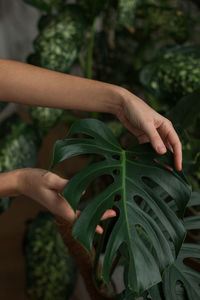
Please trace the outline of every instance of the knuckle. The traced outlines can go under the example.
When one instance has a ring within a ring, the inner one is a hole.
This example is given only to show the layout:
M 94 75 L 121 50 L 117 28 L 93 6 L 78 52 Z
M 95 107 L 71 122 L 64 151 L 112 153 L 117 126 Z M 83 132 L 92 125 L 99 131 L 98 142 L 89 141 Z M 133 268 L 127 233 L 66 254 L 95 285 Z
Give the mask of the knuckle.
M 173 125 L 171 121 L 167 119 L 166 118 L 166 122 L 167 126 L 173 127 Z

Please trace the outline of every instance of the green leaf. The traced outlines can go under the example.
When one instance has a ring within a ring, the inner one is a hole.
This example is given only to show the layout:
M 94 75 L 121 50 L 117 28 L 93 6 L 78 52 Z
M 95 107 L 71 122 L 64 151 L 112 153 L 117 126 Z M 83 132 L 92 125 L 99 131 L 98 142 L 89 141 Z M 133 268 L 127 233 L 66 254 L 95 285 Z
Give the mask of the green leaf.
M 119 23 L 123 25 L 124 26 L 128 26 L 132 27 L 134 26 L 135 18 L 135 11 L 137 6 L 138 0 L 119 0 L 118 5 L 118 15 Z
M 44 27 L 34 41 L 35 55 L 32 56 L 33 61 L 35 60 L 39 66 L 52 70 L 67 73 L 70 69 L 75 61 L 77 57 L 84 38 L 87 25 L 81 9 L 76 5 L 67 5 L 60 13 L 46 23 L 48 24 Z
M 25 235 L 24 246 L 26 262 L 26 288 L 32 299 L 37 300 L 66 300 L 70 299 L 72 293 L 76 283 L 77 275 L 75 264 L 58 231 L 54 223 L 53 216 L 48 212 L 40 212 L 34 219 L 29 222 L 27 231 Z
M 51 12 L 51 11 L 54 7 L 59 9 L 59 8 L 63 6 L 63 5 L 66 0 L 24 0 L 24 2 L 35 7 L 36 8 L 42 11 L 44 11 L 48 13 Z
M 178 257 L 175 263 L 166 270 L 163 277 L 163 289 L 166 300 L 168 299 L 173 300 L 177 300 L 177 296 L 176 287 L 177 282 L 181 282 L 185 291 L 186 291 L 188 299 L 195 300 L 200 298 L 200 273 L 185 265 L 182 261 L 186 258 L 200 258 L 200 245 L 184 243 L 182 247 Z M 183 296 L 184 298 L 184 293 Z
M 163 282 L 158 285 L 151 288 L 149 292 L 153 300 L 169 300 L 184 300 L 188 299 L 193 300 L 199 299 L 200 293 L 200 273 L 194 270 L 183 263 L 184 258 L 196 258 L 200 259 L 200 245 L 184 243 L 181 249 L 177 259 L 175 263 L 170 266 L 164 273 Z M 189 216 L 184 218 L 184 225 L 187 230 L 200 229 L 200 216 Z M 187 206 L 200 206 L 200 193 L 193 192 L 190 200 Z M 160 288 L 165 298 L 159 298 L 158 296 L 159 290 Z
M 38 107 L 31 107 L 30 112 L 31 119 L 33 120 L 34 126 L 36 129 L 40 138 L 43 138 L 50 130 L 56 123 L 61 116 L 64 110 L 60 109 L 44 107 L 40 107 L 36 106 Z
M 169 112 L 167 116 L 178 128 L 182 130 L 187 128 L 193 124 L 194 124 L 196 120 L 200 113 L 200 89 L 198 89 L 198 90 L 191 94 L 180 99 L 170 112 Z
M 176 47 L 165 48 L 160 51 L 155 59 L 150 63 L 143 67 L 140 73 L 140 81 L 155 97 L 169 101 L 174 100 L 176 101 L 182 97 L 191 94 L 199 89 L 200 85 L 199 81 L 200 69 L 200 46 L 174 46 Z
M 0 172 L 4 172 L 9 171 L 16 169 L 28 167 L 34 167 L 36 162 L 39 145 L 39 140 L 34 129 L 30 124 L 28 125 L 24 123 L 18 118 L 13 120 L 15 121 L 9 125 L 9 121 L 3 129 L 7 129 L 7 134 L 5 138 L 1 139 L 0 150 Z M 0 199 L 0 213 L 3 213 L 9 206 L 13 197 L 6 197 Z M 10 132 L 8 133 L 9 128 Z
M 97 224 L 106 209 L 111 208 L 115 205 L 119 209 L 120 215 L 110 235 L 106 248 L 102 274 L 104 280 L 108 285 L 111 266 L 117 251 L 124 242 L 127 246 L 129 257 L 128 280 L 129 288 L 139 295 L 152 286 L 161 281 L 161 275 L 165 268 L 174 261 L 174 250 L 171 250 L 170 237 L 177 255 L 185 236 L 185 230 L 182 223 L 164 200 L 155 193 L 152 186 L 158 185 L 168 193 L 166 194 L 174 199 L 179 210 L 180 215 L 183 216 L 186 205 L 190 197 L 190 189 L 180 172 L 171 172 L 162 164 L 166 161 L 169 165 L 171 161 L 166 155 L 162 162 L 156 163 L 153 158 L 161 158 L 149 144 L 141 145 L 129 150 L 123 150 L 109 129 L 100 120 L 86 119 L 75 122 L 69 131 L 68 136 L 80 133 L 86 134 L 92 138 L 79 139 L 73 138 L 55 142 L 53 165 L 75 155 L 92 153 L 104 155 L 105 160 L 92 164 L 74 176 L 65 187 L 63 194 L 75 211 L 81 198 L 82 193 L 95 178 L 107 174 L 112 176 L 113 182 L 90 202 L 77 220 L 73 229 L 73 234 L 90 253 Z M 143 233 L 148 237 L 148 243 L 144 242 Z M 119 201 L 115 201 L 116 196 L 122 197 Z M 146 211 L 140 208 L 145 203 Z M 153 251 L 147 246 L 151 244 Z
M 105 0 L 100 0 L 102 1 L 96 0 L 78 0 L 78 4 L 84 9 L 86 15 L 90 15 L 89 16 L 92 20 L 101 13 L 101 12 L 104 8 L 106 4 L 107 5 L 109 1 Z

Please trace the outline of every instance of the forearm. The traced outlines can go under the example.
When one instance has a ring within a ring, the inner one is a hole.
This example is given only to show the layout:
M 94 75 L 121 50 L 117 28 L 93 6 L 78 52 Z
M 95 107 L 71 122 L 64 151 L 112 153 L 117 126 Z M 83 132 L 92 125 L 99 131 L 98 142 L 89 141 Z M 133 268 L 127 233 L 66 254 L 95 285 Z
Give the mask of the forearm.
M 19 183 L 20 169 L 17 170 L 9 171 L 8 172 L 0 173 L 0 198 L 3 197 L 16 196 L 20 194 L 19 191 Z
M 117 86 L 97 81 L 74 76 L 52 71 L 27 64 L 9 60 L 0 59 L 0 101 L 20 103 L 35 106 L 42 106 L 78 110 L 114 113 L 119 111 L 122 102 L 122 98 L 121 88 Z

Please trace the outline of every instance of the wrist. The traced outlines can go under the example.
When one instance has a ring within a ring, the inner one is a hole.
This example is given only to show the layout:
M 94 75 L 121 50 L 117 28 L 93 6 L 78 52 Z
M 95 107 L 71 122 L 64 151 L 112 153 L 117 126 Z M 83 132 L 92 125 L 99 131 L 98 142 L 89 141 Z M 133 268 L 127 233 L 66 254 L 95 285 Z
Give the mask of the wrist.
M 0 197 L 11 197 L 18 196 L 21 194 L 20 185 L 20 178 L 22 171 L 22 169 L 15 169 L 17 170 L 8 171 L 0 174 L 1 185 L 0 190 Z
M 119 86 L 115 85 L 110 85 L 109 88 L 109 97 L 108 106 L 107 104 L 108 109 L 107 112 L 116 115 L 114 116 L 118 116 L 121 111 L 123 110 L 124 104 L 126 100 L 126 96 L 128 91 L 125 89 Z

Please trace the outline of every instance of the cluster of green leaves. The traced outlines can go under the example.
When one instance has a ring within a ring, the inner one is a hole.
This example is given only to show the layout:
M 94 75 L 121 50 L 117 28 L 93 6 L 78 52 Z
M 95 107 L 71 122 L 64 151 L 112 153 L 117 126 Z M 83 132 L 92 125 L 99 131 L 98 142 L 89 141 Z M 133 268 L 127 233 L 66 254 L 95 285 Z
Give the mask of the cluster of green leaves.
M 125 26 L 128 26 L 133 27 L 135 22 L 135 12 L 137 5 L 138 0 L 119 0 L 118 11 L 118 13 L 119 23 Z
M 34 131 L 32 127 L 27 125 L 21 122 L 15 125 L 11 128 L 13 128 L 11 132 L 1 144 L 0 157 L 0 168 L 1 172 L 7 171 L 15 169 L 29 166 L 30 167 L 34 166 L 34 162 L 36 161 L 38 146 L 38 141 L 37 136 Z
M 48 22 L 43 25 L 41 30 L 34 42 L 35 53 L 28 58 L 28 62 L 30 62 L 45 68 L 66 73 L 69 71 L 76 58 L 78 54 L 83 41 L 86 26 L 85 21 L 80 9 L 74 5 L 69 5 L 61 11 L 58 15 L 52 17 L 48 17 Z
M 160 55 L 158 54 L 154 61 L 147 65 L 142 69 L 140 77 L 141 83 L 151 91 L 158 99 L 177 100 L 186 95 L 190 94 L 196 90 L 200 87 L 199 79 L 200 73 L 200 50 L 199 46 L 179 46 L 177 47 L 168 49 L 163 51 Z
M 34 167 L 36 161 L 38 148 L 39 143 L 38 138 L 32 126 L 22 123 L 19 118 L 15 118 L 15 123 L 9 121 L 3 126 L 4 130 L 10 129 L 9 135 L 7 130 L 7 136 L 3 138 L 0 144 L 0 172 L 10 171 L 14 169 L 22 168 L 27 167 Z M 11 201 L 10 197 L 5 198 L 0 198 L 0 213 L 3 213 L 8 208 Z
M 63 242 L 54 222 L 53 216 L 47 212 L 41 212 L 35 219 L 30 222 L 25 237 L 25 250 L 27 274 L 27 290 L 32 299 L 37 300 L 59 300 L 70 299 L 73 290 L 76 282 L 76 268 L 72 258 Z
M 56 123 L 63 113 L 63 111 L 62 109 L 58 109 L 42 107 L 31 107 L 30 112 L 31 119 L 33 120 L 34 124 L 35 125 L 38 133 L 38 137 L 39 135 L 42 139 L 50 130 Z
M 160 30 L 165 37 L 169 37 L 173 39 L 179 43 L 181 43 L 187 40 L 189 36 L 189 32 L 190 26 L 188 21 L 186 17 L 183 12 L 179 8 L 169 7 L 163 7 L 159 6 L 152 5 L 146 6 L 137 10 L 137 17 L 143 19 L 142 27 L 148 28 L 148 31 L 152 33 Z
M 63 194 L 74 210 L 76 210 L 83 191 L 97 177 L 107 174 L 113 177 L 113 182 L 102 192 L 95 197 L 86 207 L 75 224 L 73 234 L 90 253 L 96 227 L 105 210 L 115 206 L 119 211 L 119 217 L 112 230 L 106 248 L 102 271 L 103 280 L 109 285 L 111 267 L 116 254 L 123 246 L 126 250 L 120 253 L 125 253 L 126 263 L 125 269 L 127 280 L 127 287 L 139 296 L 145 291 L 161 281 L 162 272 L 173 263 L 180 249 L 185 236 L 185 230 L 182 223 L 165 200 L 170 198 L 182 217 L 190 195 L 190 189 L 182 173 L 169 171 L 164 165 L 164 163 L 171 165 L 172 159 L 170 153 L 162 158 L 148 145 L 141 145 L 129 150 L 123 150 L 111 132 L 101 121 L 90 119 L 84 119 L 74 123 L 70 129 L 68 136 L 80 133 L 85 134 L 92 138 L 71 138 L 55 142 L 53 165 L 75 155 L 93 153 L 103 155 L 104 160 L 89 166 L 73 177 L 65 188 Z M 116 197 L 120 197 L 120 200 L 116 202 Z M 159 163 L 154 160 L 159 158 Z

